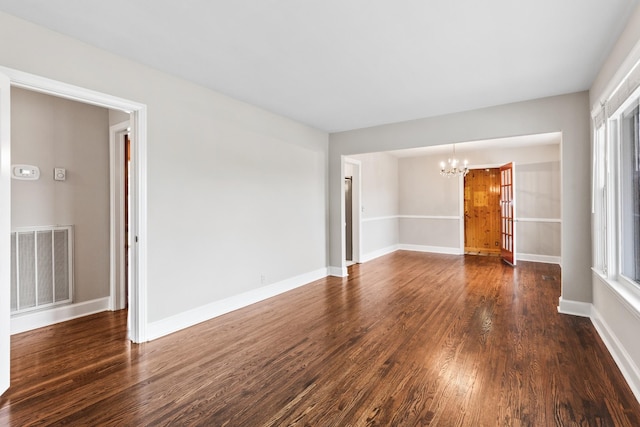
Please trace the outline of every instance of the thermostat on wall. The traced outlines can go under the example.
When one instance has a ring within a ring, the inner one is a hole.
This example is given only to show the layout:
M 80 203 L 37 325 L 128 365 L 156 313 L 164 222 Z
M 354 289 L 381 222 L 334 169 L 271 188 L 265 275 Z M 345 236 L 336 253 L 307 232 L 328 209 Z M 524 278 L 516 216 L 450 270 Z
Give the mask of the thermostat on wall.
M 14 179 L 25 180 L 38 180 L 40 175 L 40 171 L 37 166 L 29 165 L 12 165 L 12 176 Z

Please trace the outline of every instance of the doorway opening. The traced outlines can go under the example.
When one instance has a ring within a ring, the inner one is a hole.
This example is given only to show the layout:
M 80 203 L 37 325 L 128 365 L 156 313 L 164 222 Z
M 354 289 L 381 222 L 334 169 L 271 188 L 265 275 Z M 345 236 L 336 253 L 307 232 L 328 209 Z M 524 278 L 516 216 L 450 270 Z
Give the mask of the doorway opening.
M 129 285 L 131 281 L 130 261 L 131 255 L 130 224 L 131 220 L 130 215 L 131 196 L 130 185 L 131 154 L 130 121 L 126 120 L 110 127 L 110 169 L 111 229 L 110 294 L 110 310 L 117 310 L 129 308 Z
M 463 180 L 461 198 L 463 213 L 462 232 L 464 253 L 470 255 L 499 256 L 503 261 L 512 266 L 516 265 L 515 228 L 515 185 L 514 162 L 498 166 L 486 166 L 470 170 Z
M 349 266 L 355 264 L 353 260 L 353 189 L 353 177 L 349 176 L 345 178 L 345 253 L 345 257 L 346 265 Z
M 147 212 L 146 201 L 146 105 L 34 75 L 0 66 L 0 77 L 6 76 L 10 88 L 19 88 L 126 113 L 130 118 L 129 129 L 129 150 L 128 198 L 130 202 L 128 206 L 128 228 L 132 244 L 128 252 L 128 299 L 126 290 L 121 300 L 128 300 L 129 318 L 129 339 L 134 342 L 146 342 L 147 309 L 146 304 L 147 299 L 146 288 L 147 279 L 146 221 Z M 10 159 L 3 157 L 1 165 L 0 188 L 10 188 Z M 3 273 L 0 277 L 0 288 L 7 296 L 11 285 L 10 273 Z M 11 108 L 3 108 L 0 112 L 0 123 L 10 123 Z M 10 235 L 11 225 L 10 221 L 2 221 L 0 233 Z M 10 90 L 2 90 L 0 94 L 0 104 L 8 104 Z M 2 330 L 2 342 L 9 342 L 9 328 Z M 2 200 L 8 200 L 6 208 L 11 209 L 11 200 L 4 196 Z M 8 125 L 1 130 L 8 131 Z M 7 149 L 3 154 L 11 152 Z M 7 302 L 6 306 L 7 312 L 9 307 Z
M 344 244 L 345 246 L 342 276 L 347 276 L 347 267 L 361 262 L 361 214 L 362 210 L 361 203 L 361 161 L 349 158 L 344 158 L 343 176 L 344 180 L 343 198 L 344 204 Z

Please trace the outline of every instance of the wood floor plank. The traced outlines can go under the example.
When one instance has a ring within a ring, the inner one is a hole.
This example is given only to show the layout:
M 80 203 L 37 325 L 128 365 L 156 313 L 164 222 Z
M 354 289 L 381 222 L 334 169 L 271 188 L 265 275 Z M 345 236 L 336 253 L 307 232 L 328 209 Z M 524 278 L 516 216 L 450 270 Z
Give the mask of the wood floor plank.
M 350 268 L 348 278 L 327 278 L 140 346 L 126 341 L 126 312 L 102 313 L 12 337 L 12 385 L 0 401 L 0 425 L 77 425 L 336 426 L 575 426 L 640 426 L 640 407 L 589 320 L 557 314 L 561 269 L 551 264 L 521 263 L 514 269 L 491 257 L 437 255 L 402 251 Z

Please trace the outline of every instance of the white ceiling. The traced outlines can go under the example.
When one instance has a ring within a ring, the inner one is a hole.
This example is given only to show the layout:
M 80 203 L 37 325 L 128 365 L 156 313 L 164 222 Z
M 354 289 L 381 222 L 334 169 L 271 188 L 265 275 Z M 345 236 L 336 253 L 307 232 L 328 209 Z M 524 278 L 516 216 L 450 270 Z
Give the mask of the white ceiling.
M 251 0 L 0 0 L 1 10 L 159 69 L 329 132 L 340 131 L 455 112 L 588 89 L 631 13 L 640 0 Z

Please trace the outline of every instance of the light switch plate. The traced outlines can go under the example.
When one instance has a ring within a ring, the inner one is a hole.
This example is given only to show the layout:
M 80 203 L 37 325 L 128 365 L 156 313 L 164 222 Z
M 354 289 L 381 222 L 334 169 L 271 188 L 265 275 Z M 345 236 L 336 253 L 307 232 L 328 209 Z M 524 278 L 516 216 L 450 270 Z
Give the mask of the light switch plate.
M 65 181 L 66 179 L 66 169 L 62 168 L 54 168 L 54 180 L 59 181 Z

